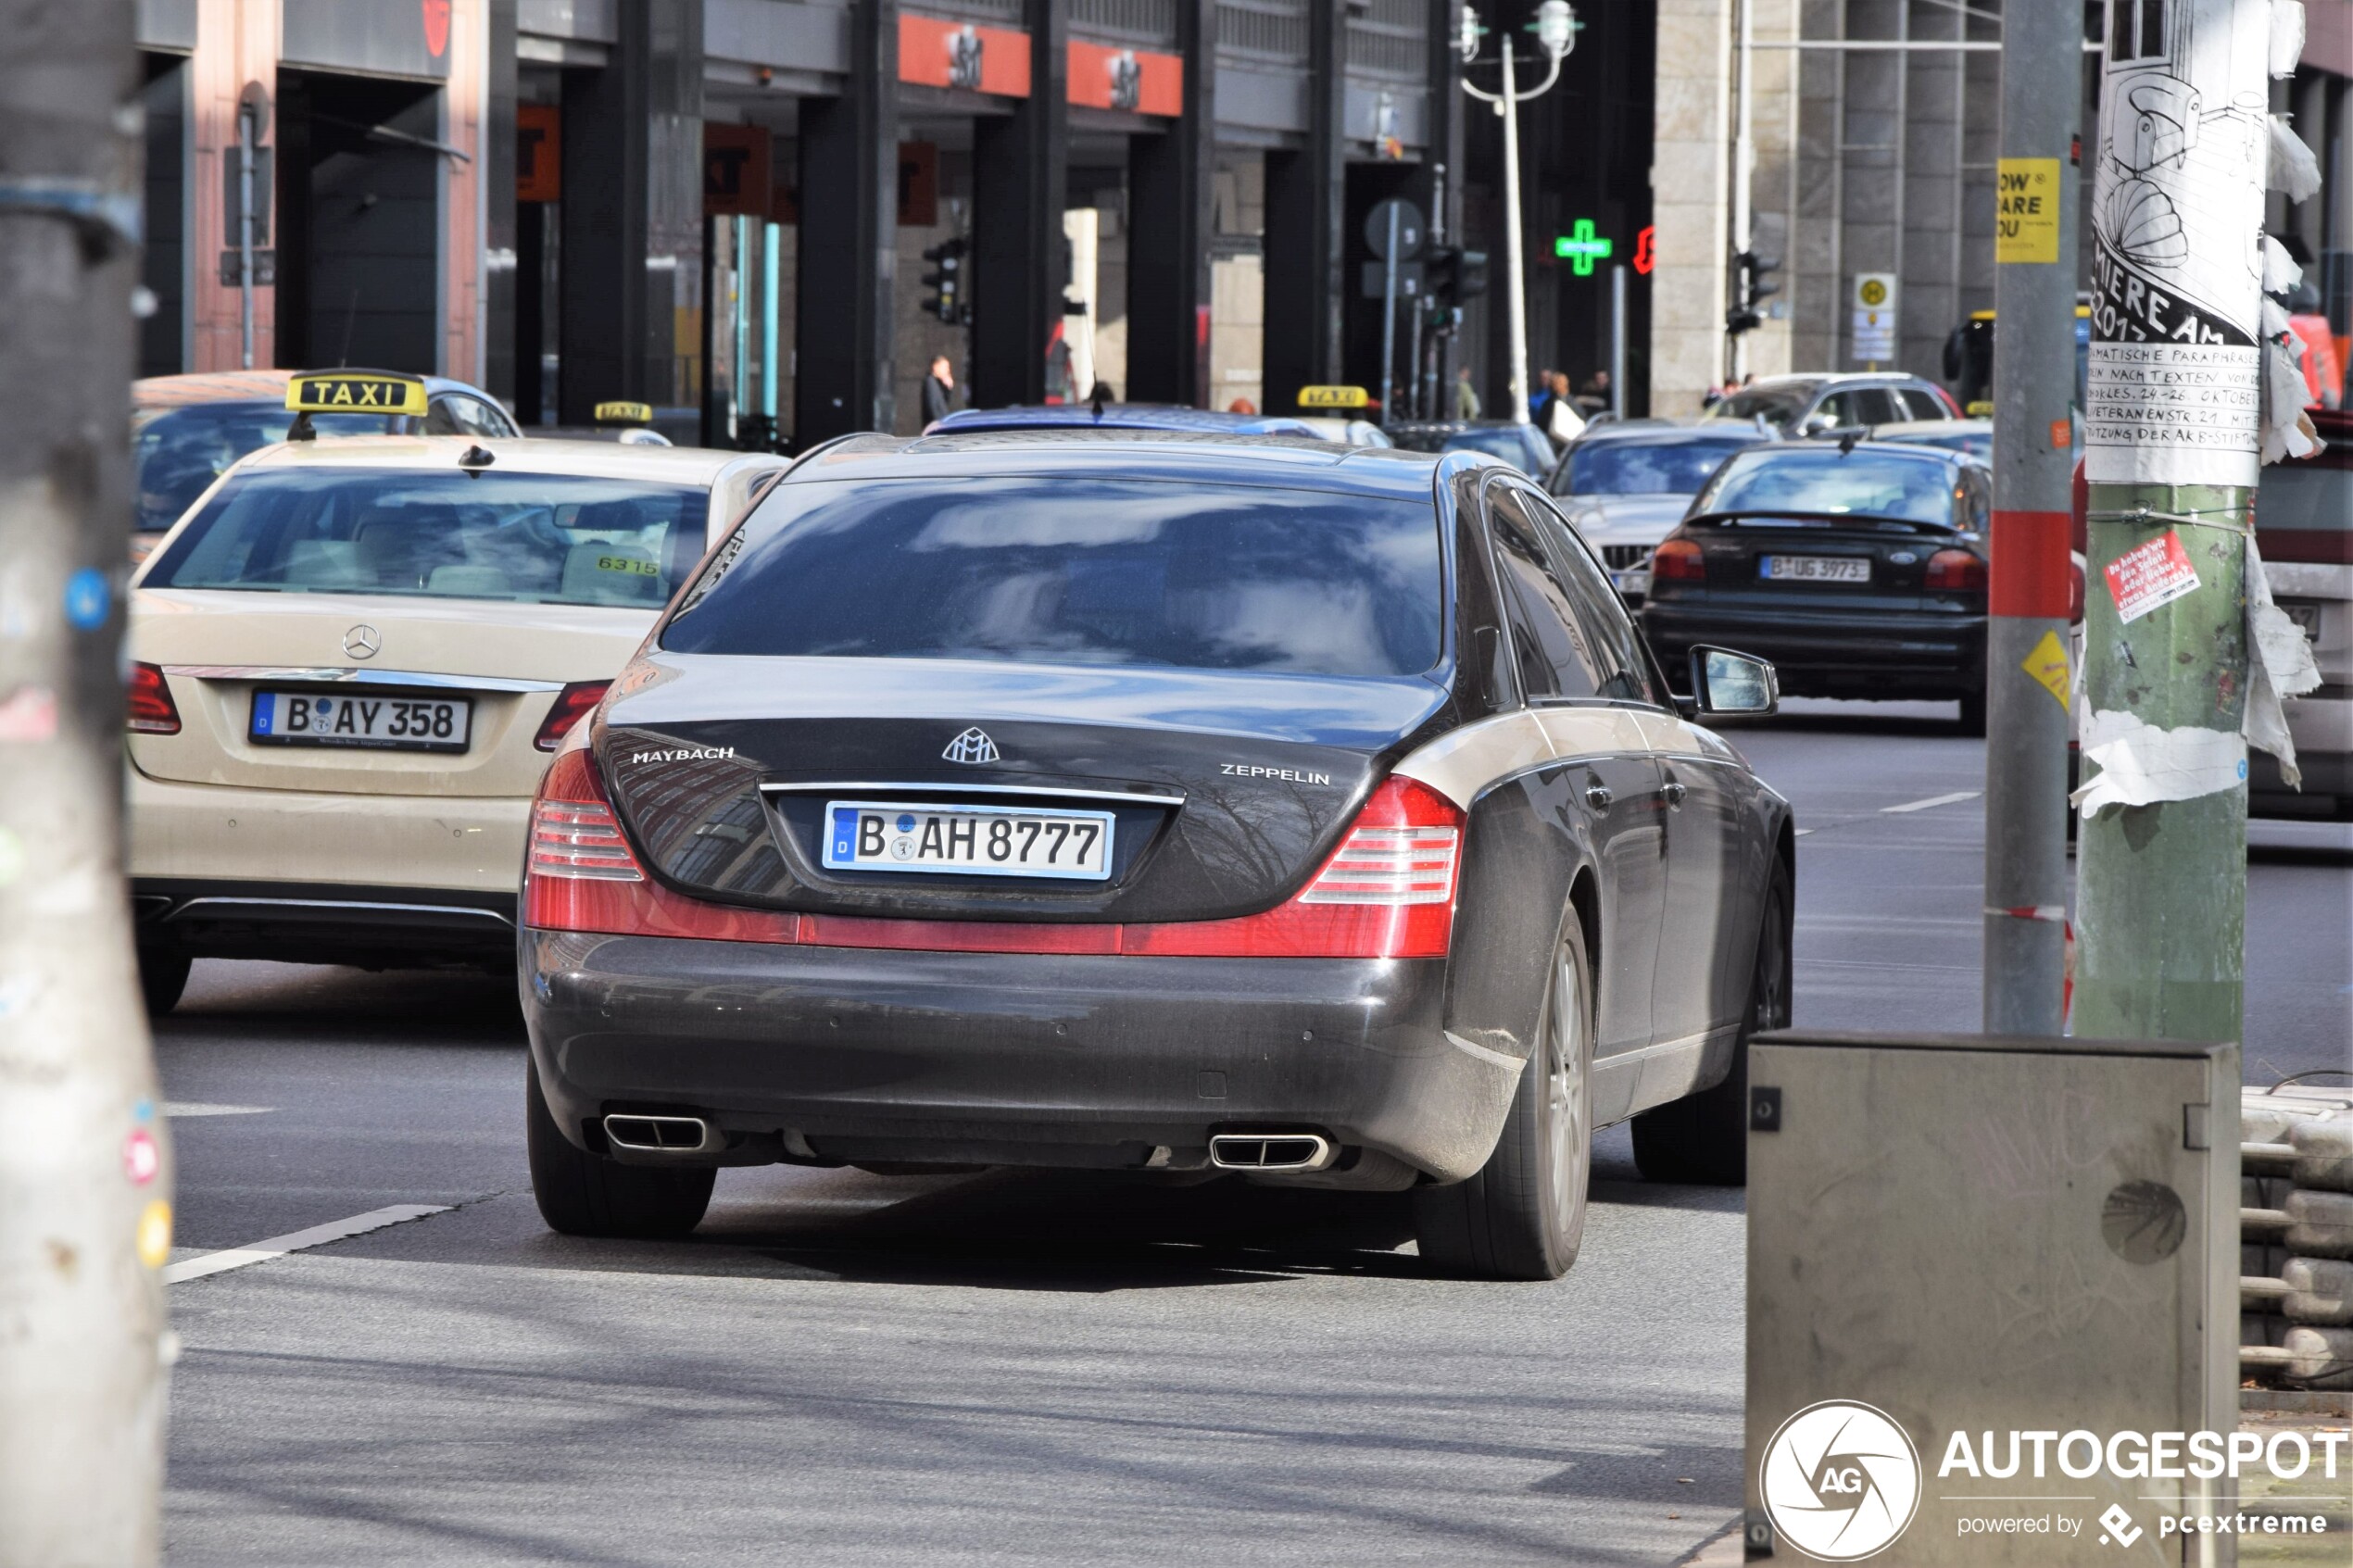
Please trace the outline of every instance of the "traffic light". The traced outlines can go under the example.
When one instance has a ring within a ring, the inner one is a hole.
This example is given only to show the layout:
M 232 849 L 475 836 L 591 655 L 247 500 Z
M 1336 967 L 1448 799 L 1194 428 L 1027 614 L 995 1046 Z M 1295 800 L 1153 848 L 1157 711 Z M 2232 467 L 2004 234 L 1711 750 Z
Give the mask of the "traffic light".
M 968 319 L 964 287 L 963 264 L 968 247 L 966 240 L 958 236 L 925 250 L 922 257 L 931 270 L 925 272 L 922 281 L 927 293 L 921 308 L 948 325 L 961 325 Z
M 1488 257 L 1485 252 L 1441 245 L 1429 250 L 1425 263 L 1426 295 L 1436 306 L 1453 307 L 1488 291 Z
M 1780 291 L 1780 284 L 1772 277 L 1781 268 L 1780 259 L 1764 257 L 1752 250 L 1735 255 L 1735 278 L 1734 303 L 1726 315 L 1727 332 L 1736 336 L 1757 328 L 1764 319 L 1762 301 Z

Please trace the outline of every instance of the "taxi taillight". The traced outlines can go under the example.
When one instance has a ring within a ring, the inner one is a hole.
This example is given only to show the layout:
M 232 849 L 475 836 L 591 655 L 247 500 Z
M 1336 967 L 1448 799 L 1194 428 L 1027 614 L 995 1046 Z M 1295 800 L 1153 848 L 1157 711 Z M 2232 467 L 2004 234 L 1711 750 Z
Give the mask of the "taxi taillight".
M 597 707 L 611 685 L 610 681 L 571 683 L 562 688 L 549 710 L 535 740 L 535 748 L 554 752 L 575 725 Z
M 1686 538 L 1670 538 L 1656 547 L 1652 557 L 1651 572 L 1653 581 L 1705 581 L 1705 571 L 1703 549 L 1695 542 Z
M 127 694 L 127 729 L 139 733 L 170 734 L 179 733 L 182 725 L 162 669 L 157 665 L 144 662 L 132 665 Z

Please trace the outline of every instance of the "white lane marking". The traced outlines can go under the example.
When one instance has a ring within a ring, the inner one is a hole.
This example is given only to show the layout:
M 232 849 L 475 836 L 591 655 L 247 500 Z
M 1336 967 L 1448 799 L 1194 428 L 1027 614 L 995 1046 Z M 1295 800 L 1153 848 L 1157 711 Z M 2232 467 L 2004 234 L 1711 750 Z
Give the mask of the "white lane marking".
M 1881 814 L 1907 813 L 1978 798 L 1983 793 L 1975 789 L 1942 795 L 1906 803 L 1881 808 Z
M 269 1107 L 195 1102 L 167 1102 L 162 1109 L 167 1118 L 193 1118 L 268 1113 L 275 1109 Z
M 243 1248 L 212 1252 L 170 1264 L 163 1273 L 167 1286 L 261 1262 L 291 1253 L 448 1210 L 450 1206 L 426 1205 L 394 1205 L 366 1213 L 252 1243 Z
M 1793 836 L 1805 836 L 1815 832 L 1814 828 L 1798 828 L 1793 830 Z

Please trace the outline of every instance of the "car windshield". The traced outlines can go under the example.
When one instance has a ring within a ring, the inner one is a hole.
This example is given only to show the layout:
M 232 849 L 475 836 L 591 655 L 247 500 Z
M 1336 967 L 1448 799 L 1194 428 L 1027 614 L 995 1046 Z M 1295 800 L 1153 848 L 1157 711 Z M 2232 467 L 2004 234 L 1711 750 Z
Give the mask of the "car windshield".
M 1791 424 L 1810 404 L 1817 387 L 1811 383 L 1795 385 L 1749 387 L 1730 394 L 1707 409 L 1708 418 L 1751 420 L 1760 414 L 1774 425 Z
M 1742 448 L 1743 442 L 1718 440 L 1664 443 L 1600 441 L 1582 444 L 1571 450 L 1567 494 L 1577 495 L 1694 495 L 1727 456 Z
M 256 400 L 138 410 L 133 416 L 136 493 L 134 532 L 168 530 L 222 472 L 251 451 L 283 440 L 295 415 L 279 404 Z M 314 414 L 313 426 L 322 436 L 396 433 L 401 416 L 358 414 Z
M 1947 462 L 1856 447 L 1850 453 L 1827 445 L 1818 448 L 1751 449 L 1730 459 L 1693 503 L 1692 514 L 1851 515 L 1897 520 L 1940 527 L 1953 526 L 1956 491 Z
M 1375 676 L 1414 675 L 1435 665 L 1441 649 L 1441 570 L 1436 515 L 1430 503 L 1295 490 L 1061 477 L 783 485 L 721 554 L 661 638 L 665 648 L 688 653 L 1012 660 Z
M 513 472 L 466 473 L 336 467 L 242 472 L 222 487 L 178 536 L 144 579 L 144 587 L 383 595 L 658 608 L 702 555 L 708 492 L 614 479 Z

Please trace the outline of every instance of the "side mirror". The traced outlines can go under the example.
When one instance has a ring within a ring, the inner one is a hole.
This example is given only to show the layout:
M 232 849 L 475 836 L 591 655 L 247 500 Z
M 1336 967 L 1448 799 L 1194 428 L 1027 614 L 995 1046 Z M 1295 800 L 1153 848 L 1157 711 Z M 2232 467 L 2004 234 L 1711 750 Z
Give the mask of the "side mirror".
M 1777 710 L 1779 695 L 1776 672 L 1768 661 L 1725 648 L 1698 644 L 1689 650 L 1690 672 L 1695 715 L 1769 716 Z

